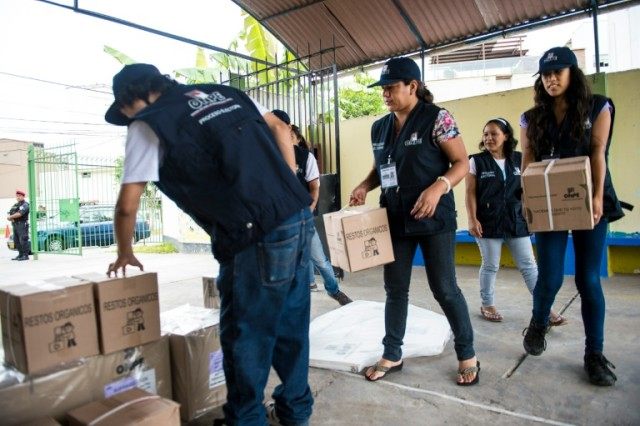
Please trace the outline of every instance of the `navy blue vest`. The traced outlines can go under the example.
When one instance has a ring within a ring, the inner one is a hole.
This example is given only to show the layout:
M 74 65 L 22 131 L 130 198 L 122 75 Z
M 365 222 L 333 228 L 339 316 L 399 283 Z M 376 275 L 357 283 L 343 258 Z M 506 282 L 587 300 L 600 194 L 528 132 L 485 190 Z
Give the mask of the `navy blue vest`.
M 592 125 L 598 115 L 602 110 L 608 101 L 611 106 L 611 122 L 605 154 L 606 170 L 603 192 L 603 214 L 609 223 L 619 219 L 624 216 L 621 206 L 614 189 L 608 165 L 608 156 L 612 135 L 615 116 L 615 108 L 612 100 L 606 97 L 599 95 L 592 95 L 591 108 L 589 115 L 589 121 L 585 126 L 584 136 L 580 141 L 569 139 L 569 124 L 564 120 L 559 127 L 556 120 L 549 120 L 545 132 L 545 138 L 551 142 L 550 146 L 545 150 L 541 151 L 535 161 L 540 161 L 544 158 L 554 157 L 555 158 L 565 158 L 579 156 L 590 156 L 590 152 Z
M 239 90 L 224 85 L 204 84 L 200 85 L 178 85 L 168 90 L 155 102 L 140 112 L 135 118 L 147 122 L 159 138 L 163 150 L 157 186 L 211 236 L 214 256 L 220 260 L 227 260 L 244 248 L 258 240 L 284 220 L 311 203 L 310 196 L 301 186 L 281 155 L 271 131 L 250 98 Z
M 309 156 L 309 150 L 303 148 L 297 145 L 294 145 L 294 150 L 296 165 L 297 167 L 296 176 L 306 190 L 309 191 L 310 187 L 306 179 L 306 167 Z
M 395 236 L 420 235 L 430 235 L 453 230 L 457 228 L 455 205 L 453 192 L 443 195 L 440 200 L 434 216 L 417 221 L 409 214 L 422 191 L 432 184 L 449 169 L 450 163 L 445 154 L 432 138 L 432 132 L 439 112 L 441 108 L 435 105 L 419 101 L 409 115 L 397 138 L 394 138 L 394 125 L 395 115 L 391 113 L 373 123 L 371 135 L 375 163 L 380 176 L 380 166 L 389 162 L 395 162 L 399 187 L 382 190 L 380 205 L 387 208 L 391 232 Z
M 488 238 L 523 237 L 529 235 L 526 223 L 522 213 L 522 204 L 520 199 L 521 189 L 521 168 L 522 154 L 514 151 L 511 156 L 505 159 L 505 178 L 499 166 L 488 151 L 469 156 L 474 159 L 476 170 L 476 201 L 477 207 L 476 216 L 482 225 L 483 237 Z

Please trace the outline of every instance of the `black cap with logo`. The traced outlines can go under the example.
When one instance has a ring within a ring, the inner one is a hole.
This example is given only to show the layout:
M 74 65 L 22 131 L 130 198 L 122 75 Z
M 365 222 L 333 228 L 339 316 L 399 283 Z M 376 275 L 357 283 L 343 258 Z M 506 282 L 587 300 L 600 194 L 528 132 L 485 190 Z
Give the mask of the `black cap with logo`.
M 382 86 L 395 83 L 399 81 L 408 80 L 414 80 L 421 81 L 421 73 L 419 68 L 415 61 L 409 58 L 404 57 L 394 58 L 387 61 L 382 68 L 380 80 L 367 87 Z

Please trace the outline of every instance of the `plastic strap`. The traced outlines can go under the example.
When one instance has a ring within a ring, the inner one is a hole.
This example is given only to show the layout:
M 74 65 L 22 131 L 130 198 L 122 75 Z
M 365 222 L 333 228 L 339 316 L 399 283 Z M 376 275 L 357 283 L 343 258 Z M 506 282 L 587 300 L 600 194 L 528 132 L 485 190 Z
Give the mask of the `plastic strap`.
M 554 159 L 549 162 L 545 169 L 544 174 L 544 182 L 545 186 L 546 200 L 548 212 L 548 218 L 550 226 L 550 230 L 554 229 L 553 215 L 551 203 L 551 198 L 550 187 L 549 183 L 548 174 L 555 163 L 557 161 Z
M 142 402 L 153 399 L 160 399 L 160 396 L 154 395 L 148 395 L 150 396 L 145 396 L 129 401 L 118 406 L 104 413 L 93 420 L 86 425 L 89 426 L 94 426 L 98 423 L 106 418 L 111 416 L 127 407 L 137 403 Z

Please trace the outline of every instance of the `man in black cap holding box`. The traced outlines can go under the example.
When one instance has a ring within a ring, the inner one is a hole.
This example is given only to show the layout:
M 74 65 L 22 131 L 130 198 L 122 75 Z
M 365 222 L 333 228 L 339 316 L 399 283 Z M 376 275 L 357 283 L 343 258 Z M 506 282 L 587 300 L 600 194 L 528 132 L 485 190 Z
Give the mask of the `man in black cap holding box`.
M 143 267 L 133 254 L 131 243 L 140 198 L 147 182 L 152 181 L 211 236 L 213 254 L 221 265 L 217 282 L 221 295 L 220 336 L 228 396 L 224 406 L 225 424 L 265 424 L 267 416 L 276 416 L 283 425 L 306 425 L 311 414 L 313 400 L 308 384 L 310 297 L 307 280 L 309 252 L 308 245 L 314 229 L 309 207 L 311 200 L 294 175 L 295 163 L 288 127 L 271 113 L 241 91 L 231 87 L 213 84 L 181 85 L 161 74 L 152 64 L 126 65 L 113 79 L 114 102 L 104 118 L 112 124 L 128 126 L 122 184 L 115 210 L 115 228 L 118 244 L 118 258 L 109 265 L 107 274 L 124 272 L 127 265 Z M 274 405 L 263 407 L 264 389 L 272 366 L 283 382 L 273 390 Z
M 25 201 L 25 192 L 21 190 L 16 190 L 16 202 L 9 211 L 7 218 L 8 221 L 12 222 L 13 232 L 13 236 L 15 247 L 18 252 L 18 256 L 12 259 L 19 261 L 29 260 L 30 247 L 29 240 L 29 228 L 28 224 L 29 210 L 29 203 Z

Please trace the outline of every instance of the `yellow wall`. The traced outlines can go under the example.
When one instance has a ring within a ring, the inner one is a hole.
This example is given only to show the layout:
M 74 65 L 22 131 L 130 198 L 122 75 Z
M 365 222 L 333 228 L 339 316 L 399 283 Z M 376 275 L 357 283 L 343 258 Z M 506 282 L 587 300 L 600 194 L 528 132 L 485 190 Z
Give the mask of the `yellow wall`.
M 613 100 L 616 106 L 616 117 L 612 144 L 610 152 L 610 168 L 618 195 L 622 199 L 637 206 L 633 212 L 624 211 L 628 216 L 611 225 L 611 231 L 632 232 L 640 232 L 640 177 L 636 171 L 640 165 L 640 70 L 634 70 L 619 73 L 607 74 L 606 79 L 608 94 Z M 437 99 L 438 93 L 434 93 L 436 103 L 450 111 L 456 119 L 468 152 L 476 154 L 484 124 L 491 118 L 501 116 L 510 121 L 518 139 L 520 114 L 533 105 L 533 91 L 532 87 L 439 103 Z M 361 118 L 340 122 L 341 194 L 343 205 L 348 203 L 350 192 L 366 175 L 373 165 L 373 159 L 370 140 L 370 126 L 379 116 Z M 458 229 L 467 229 L 467 219 L 464 201 L 464 181 L 454 189 L 458 214 Z M 368 194 L 367 204 L 374 206 L 378 204 L 379 190 Z

